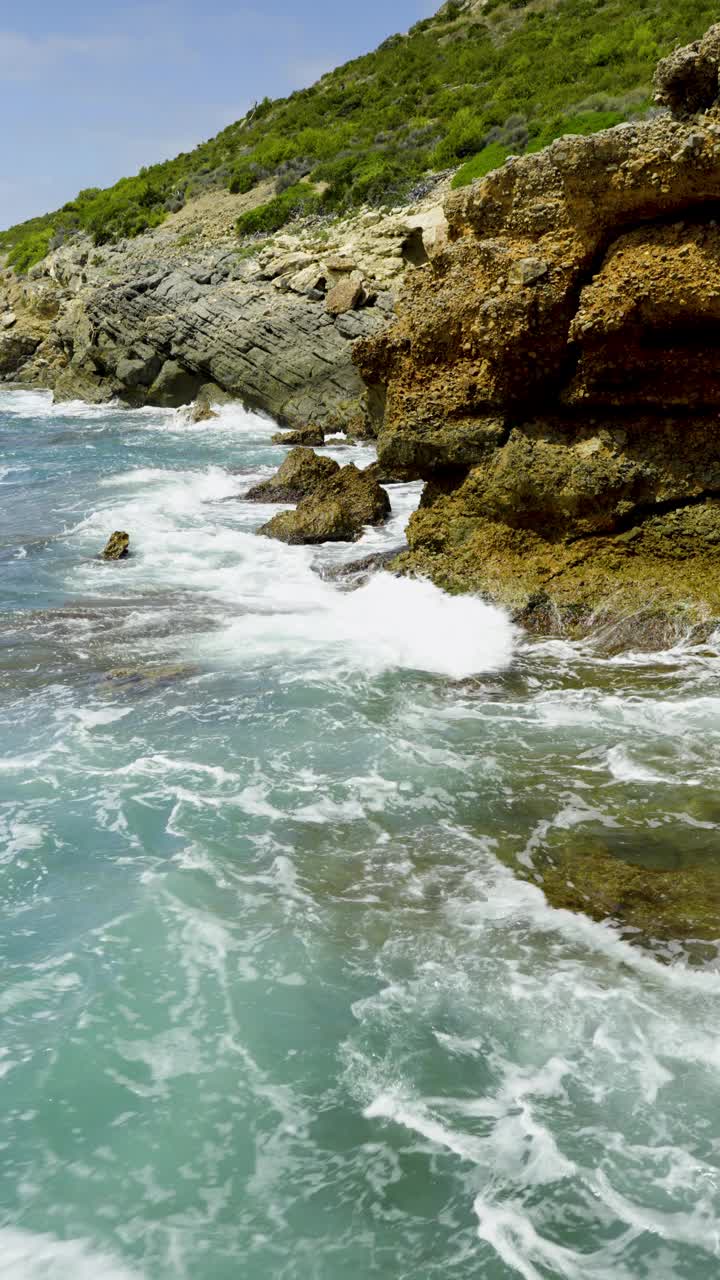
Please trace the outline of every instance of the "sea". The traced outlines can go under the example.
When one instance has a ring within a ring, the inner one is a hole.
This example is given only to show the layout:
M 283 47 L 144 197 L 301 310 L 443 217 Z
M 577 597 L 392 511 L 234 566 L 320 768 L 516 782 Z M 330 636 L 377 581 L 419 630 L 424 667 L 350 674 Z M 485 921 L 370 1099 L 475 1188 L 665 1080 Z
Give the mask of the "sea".
M 276 509 L 242 500 L 249 486 L 271 474 L 285 455 L 271 420 L 233 405 L 198 425 L 183 411 L 54 405 L 45 393 L 5 389 L 0 396 L 0 1269 L 3 1280 L 714 1280 L 720 1275 L 720 969 L 714 949 L 697 954 L 552 905 L 530 874 L 537 852 L 554 838 L 603 841 L 670 869 L 717 858 L 720 821 L 720 651 L 714 641 L 648 654 L 522 634 L 504 611 L 473 596 L 450 597 L 427 581 L 342 571 L 356 559 L 399 546 L 421 486 L 389 485 L 393 517 L 354 544 L 291 548 L 255 533 Z M 373 447 L 337 436 L 322 452 L 362 467 L 373 461 Z M 98 554 L 114 529 L 130 533 L 132 555 L 113 564 Z

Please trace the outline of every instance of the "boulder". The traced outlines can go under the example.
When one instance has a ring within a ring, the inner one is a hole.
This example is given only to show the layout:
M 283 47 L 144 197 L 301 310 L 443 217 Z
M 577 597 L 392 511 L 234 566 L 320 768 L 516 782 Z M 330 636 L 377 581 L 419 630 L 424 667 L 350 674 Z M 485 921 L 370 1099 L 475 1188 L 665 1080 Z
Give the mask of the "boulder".
M 328 293 L 326 299 L 326 309 L 329 314 L 339 316 L 358 307 L 364 298 L 363 280 L 359 273 L 353 272 L 348 276 L 340 280 Z
M 230 393 L 220 386 L 213 382 L 206 382 L 198 389 L 193 408 L 193 421 L 200 421 L 209 416 L 218 416 L 217 412 L 211 412 L 220 406 L 232 403 L 234 398 Z M 197 416 L 202 413 L 203 417 Z
M 257 533 L 291 544 L 316 544 L 331 541 L 353 541 L 360 537 L 366 525 L 382 523 L 390 513 L 390 502 L 387 494 L 374 477 L 350 464 L 337 472 L 322 488 L 301 501 L 295 511 L 281 513 L 259 529 Z
M 327 268 L 331 273 L 344 274 L 353 272 L 356 268 L 356 264 L 354 260 L 342 255 L 334 255 L 327 258 L 326 263 Z
M 190 413 L 190 417 L 193 423 L 198 423 L 219 418 L 218 412 L 210 407 L 207 403 L 197 401 L 192 407 Z
M 658 64 L 654 78 L 655 100 L 660 105 L 669 107 L 672 112 L 682 118 L 710 108 L 718 98 L 718 69 L 720 65 L 720 24 L 709 29 L 703 38 L 686 47 L 675 50 Z
M 175 360 L 166 360 L 148 391 L 146 400 L 148 404 L 158 407 L 177 408 L 188 404 L 194 400 L 203 383 L 200 376 L 190 371 Z
M 340 470 L 339 465 L 335 460 L 317 454 L 312 450 L 299 445 L 289 453 L 273 477 L 255 486 L 245 495 L 246 500 L 264 502 L 292 503 L 300 501 L 326 485 L 329 480 Z
M 125 558 L 129 553 L 129 545 L 130 539 L 128 533 L 123 531 L 115 531 L 110 537 L 102 552 L 102 558 L 115 561 Z
M 292 446 L 321 447 L 325 442 L 325 433 L 323 427 L 309 425 L 293 431 L 279 432 L 272 436 L 271 443 Z
M 15 326 L 17 319 L 16 314 L 12 311 L 6 311 L 0 318 L 0 328 L 7 330 Z
M 156 354 L 152 353 L 142 358 L 134 356 L 122 357 L 118 362 L 116 368 L 116 377 L 124 389 L 134 390 L 140 387 L 149 387 L 160 372 L 162 361 Z

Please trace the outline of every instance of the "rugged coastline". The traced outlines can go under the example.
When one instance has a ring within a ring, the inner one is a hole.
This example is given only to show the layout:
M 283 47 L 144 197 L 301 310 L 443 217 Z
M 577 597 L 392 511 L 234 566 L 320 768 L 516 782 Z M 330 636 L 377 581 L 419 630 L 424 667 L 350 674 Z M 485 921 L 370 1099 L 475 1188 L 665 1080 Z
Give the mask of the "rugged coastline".
M 702 40 L 662 62 L 655 82 L 662 111 L 645 124 L 625 125 L 588 137 L 565 137 L 540 153 L 508 161 L 485 179 L 454 193 L 441 184 L 416 205 L 388 213 L 373 210 L 331 225 L 303 224 L 237 252 L 225 196 L 118 247 L 61 247 L 22 281 L 7 271 L 3 279 L 0 372 L 24 385 L 54 387 L 55 397 L 173 405 L 231 395 L 308 434 L 293 438 L 304 444 L 332 429 L 377 438 L 381 470 L 426 481 L 424 497 L 408 528 L 408 548 L 394 568 L 427 575 L 450 591 L 474 591 L 505 604 L 530 628 L 579 634 L 622 619 L 627 638 L 658 645 L 694 628 L 699 637 L 720 617 L 720 393 L 713 352 L 720 306 L 718 28 Z M 193 217 L 201 248 L 191 251 L 185 242 Z
M 720 616 L 720 425 L 716 357 L 720 264 L 717 199 L 720 188 L 720 119 L 717 77 L 720 29 L 714 27 L 701 42 L 661 63 L 656 79 L 658 102 L 673 107 L 642 126 L 624 125 L 590 138 L 564 138 L 540 154 L 515 160 L 447 201 L 450 244 L 426 269 L 407 282 L 391 334 L 360 343 L 356 358 L 367 381 L 383 390 L 388 406 L 379 439 L 380 463 L 410 466 L 428 482 L 420 511 L 410 521 L 404 570 L 426 573 L 450 590 L 477 590 L 502 601 L 540 628 L 587 629 L 610 617 L 649 611 L 656 644 L 663 627 L 711 624 Z
M 135 240 L 99 247 L 84 238 L 57 249 L 23 278 L 6 269 L 0 280 L 0 378 L 52 390 L 56 400 L 80 399 L 99 404 L 116 397 L 130 405 L 180 406 L 194 401 L 205 386 L 204 397 L 225 393 L 291 427 L 337 428 L 359 435 L 375 435 L 380 410 L 351 361 L 353 342 L 387 328 L 401 279 L 442 244 L 446 227 L 441 200 L 447 185 L 439 184 L 419 203 L 389 212 L 368 209 L 348 219 L 314 220 L 274 235 L 239 245 L 234 225 L 239 211 L 257 205 L 267 193 L 263 189 L 241 198 L 222 193 L 204 197 Z

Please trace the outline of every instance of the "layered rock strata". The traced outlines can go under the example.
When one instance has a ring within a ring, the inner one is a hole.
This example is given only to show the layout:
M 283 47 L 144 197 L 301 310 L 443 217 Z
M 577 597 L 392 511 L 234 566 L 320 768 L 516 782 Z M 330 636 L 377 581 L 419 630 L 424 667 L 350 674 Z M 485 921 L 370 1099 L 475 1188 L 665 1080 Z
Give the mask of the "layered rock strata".
M 446 200 L 450 244 L 429 263 L 406 279 L 393 330 L 356 346 L 357 365 L 385 408 L 379 443 L 380 466 L 401 467 L 428 481 L 420 509 L 410 522 L 404 568 L 429 574 L 448 589 L 477 589 L 505 602 L 538 626 L 587 624 L 602 615 L 649 608 L 664 617 L 716 617 L 720 615 L 720 112 L 718 104 L 719 27 L 700 43 L 667 59 L 658 69 L 657 98 L 673 108 L 646 123 L 624 125 L 590 137 L 565 137 L 540 154 L 517 159 Z
M 389 213 L 368 210 L 344 221 L 299 226 L 260 242 L 238 243 L 227 206 L 234 198 L 219 192 L 213 217 L 206 197 L 193 222 L 191 205 L 158 229 L 118 246 L 93 247 L 84 239 L 59 248 L 21 281 L 8 270 L 0 276 L 0 378 L 54 389 L 56 400 L 78 398 L 97 403 L 117 396 L 129 404 L 174 407 L 191 402 L 208 382 L 289 426 L 347 430 L 358 435 L 373 435 L 379 411 L 351 360 L 354 340 L 381 332 L 390 321 L 396 288 L 407 270 L 426 260 L 444 235 L 444 219 L 437 195 L 416 206 Z M 3 317 L 15 315 L 12 327 L 2 328 Z

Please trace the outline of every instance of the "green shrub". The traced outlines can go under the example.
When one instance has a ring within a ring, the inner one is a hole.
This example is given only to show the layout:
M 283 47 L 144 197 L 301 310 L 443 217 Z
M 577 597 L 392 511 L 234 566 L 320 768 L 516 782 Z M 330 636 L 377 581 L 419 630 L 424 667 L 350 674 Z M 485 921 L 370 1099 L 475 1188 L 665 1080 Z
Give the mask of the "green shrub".
M 53 232 L 51 227 L 46 229 L 34 232 L 27 236 L 11 249 L 8 255 L 8 262 L 19 274 L 24 274 L 33 266 L 44 258 L 48 253 Z
M 256 166 L 247 161 L 240 161 L 231 173 L 228 188 L 231 193 L 236 194 L 246 194 L 257 184 L 257 180 Z
M 458 188 L 465 186 L 489 173 L 502 165 L 511 153 L 508 148 L 498 143 L 491 143 L 460 168 L 453 179 L 452 186 Z
M 246 193 L 259 179 L 270 178 L 291 184 L 254 219 L 280 225 L 303 209 L 318 207 L 318 196 L 304 189 L 298 207 L 286 202 L 310 169 L 310 181 L 328 183 L 321 207 L 341 211 L 362 202 L 380 203 L 401 199 L 421 174 L 460 165 L 458 184 L 484 174 L 511 153 L 534 150 L 566 132 L 589 132 L 637 114 L 649 105 L 653 69 L 657 59 L 675 45 L 697 39 L 718 17 L 713 0 L 602 0 L 489 0 L 471 23 L 466 5 L 457 2 L 416 24 L 406 36 L 393 36 L 375 50 L 324 76 L 316 85 L 275 101 L 266 98 L 245 117 L 194 149 L 102 190 L 87 188 L 60 210 L 0 233 L 0 249 L 12 252 L 17 261 L 33 261 L 43 242 L 35 237 L 87 231 L 99 244 L 137 234 L 160 221 L 192 194 L 218 187 Z M 586 109 L 586 104 L 614 104 L 608 111 Z
M 484 117 L 479 117 L 471 107 L 462 107 L 453 115 L 443 141 L 436 147 L 432 157 L 433 162 L 440 168 L 466 158 L 475 154 L 483 148 L 489 126 Z
M 539 151 L 561 137 L 569 135 L 589 135 L 620 123 L 627 117 L 623 111 L 594 111 L 568 116 L 557 116 L 531 137 L 527 150 L 531 152 Z
M 263 234 L 268 235 L 278 230 L 294 217 L 307 216 L 318 211 L 321 203 L 321 199 L 310 184 L 301 182 L 287 189 L 268 202 L 240 216 L 237 221 L 236 228 L 239 235 L 244 236 Z

